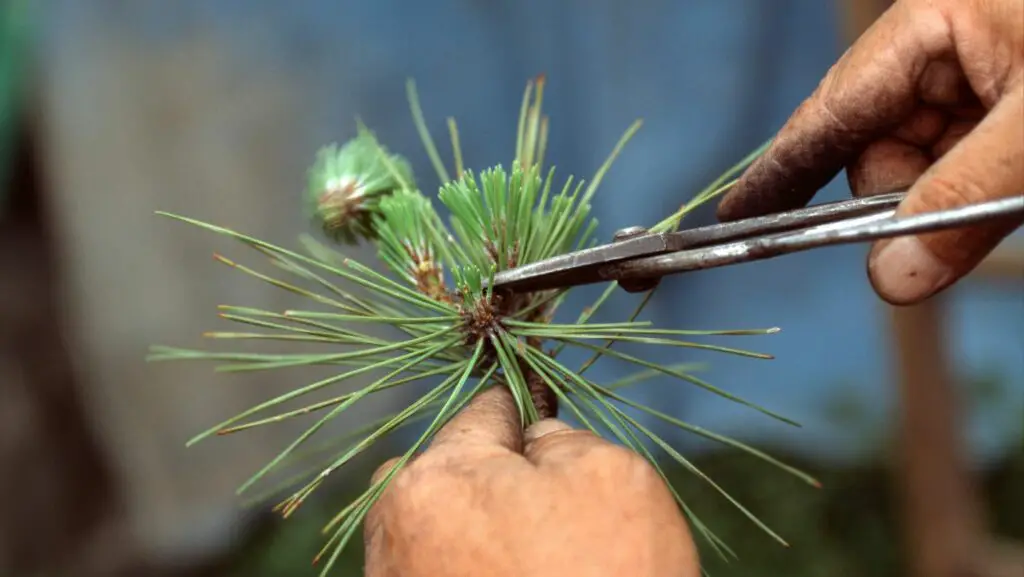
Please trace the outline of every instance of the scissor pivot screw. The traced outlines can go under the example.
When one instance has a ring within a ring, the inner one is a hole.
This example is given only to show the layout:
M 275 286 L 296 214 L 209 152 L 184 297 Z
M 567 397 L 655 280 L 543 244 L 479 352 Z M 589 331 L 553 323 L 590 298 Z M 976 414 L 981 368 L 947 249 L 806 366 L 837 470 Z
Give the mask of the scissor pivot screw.
M 630 227 L 624 228 L 615 232 L 613 236 L 613 241 L 617 242 L 626 240 L 647 234 L 648 230 L 642 226 L 634 226 Z
M 660 277 L 646 279 L 623 279 L 618 281 L 620 288 L 629 293 L 635 293 L 646 292 L 655 288 L 660 282 Z M 620 242 L 646 235 L 648 233 L 648 229 L 642 226 L 633 226 L 618 230 L 613 234 L 613 242 Z

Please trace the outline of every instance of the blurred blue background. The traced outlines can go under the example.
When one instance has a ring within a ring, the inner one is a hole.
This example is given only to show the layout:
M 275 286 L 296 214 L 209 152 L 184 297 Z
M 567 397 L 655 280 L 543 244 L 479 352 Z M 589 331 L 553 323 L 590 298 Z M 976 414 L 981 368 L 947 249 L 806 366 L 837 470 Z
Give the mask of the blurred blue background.
M 552 122 L 547 158 L 563 175 L 591 176 L 629 123 L 642 116 L 645 125 L 609 173 L 593 205 L 602 239 L 624 226 L 657 222 L 775 132 L 841 54 L 861 2 L 723 0 L 690 2 L 392 1 L 304 2 L 54 0 L 46 3 L 8 2 L 0 70 L 7 72 L 0 97 L 0 163 L 10 172 L 0 211 L 9 236 L 37 234 L 0 262 L 0 279 L 28 278 L 25 247 L 45 251 L 42 289 L 22 288 L 30 297 L 54 301 L 38 315 L 58 319 L 41 364 L 63 355 L 92 456 L 108 472 L 112 513 L 95 513 L 104 532 L 81 545 L 72 529 L 62 529 L 76 548 L 105 551 L 99 543 L 131 541 L 147 560 L 213 558 L 237 544 L 238 513 L 231 489 L 294 434 L 295 428 L 185 452 L 181 446 L 192 433 L 287 384 L 262 375 L 250 381 L 209 375 L 207 368 L 144 364 L 148 344 L 190 342 L 213 323 L 213 305 L 223 302 L 273 307 L 282 298 L 210 265 L 208 253 L 222 248 L 217 239 L 158 220 L 151 212 L 169 209 L 287 244 L 308 229 L 299 201 L 306 168 L 319 145 L 352 137 L 357 115 L 393 150 L 410 158 L 425 189 L 434 177 L 408 113 L 403 82 L 415 78 L 432 132 L 444 135 L 446 116 L 457 117 L 467 165 L 479 168 L 511 161 L 522 87 L 537 73 L 547 74 L 544 107 Z M 693 387 L 646 386 L 631 394 L 692 422 L 822 466 L 848 467 L 888 457 L 899 419 L 897 359 L 892 314 L 873 294 L 864 276 L 866 247 L 851 245 L 673 278 L 665 282 L 644 316 L 663 326 L 699 329 L 781 327 L 780 334 L 723 342 L 774 354 L 773 362 L 659 350 L 644 355 L 659 362 L 708 361 L 708 381 L 797 420 L 803 428 L 786 427 Z M 1006 283 L 969 278 L 943 299 L 945 345 L 959 390 L 966 398 L 974 382 L 998 382 L 998 401 L 961 403 L 967 458 L 982 472 L 1021 452 L 1024 429 L 1024 305 L 1019 276 Z M 97 576 L 135 570 L 135 560 L 95 561 Z M 608 361 L 590 373 L 603 382 L 623 377 L 628 368 Z M 13 537 L 0 563 L 36 559 Z M 841 175 L 816 200 L 836 200 L 849 194 Z M 633 297 L 618 295 L 605 317 L 628 315 Z M 564 306 L 573 312 L 593 300 L 595 291 L 582 290 Z M 710 205 L 686 221 L 691 226 L 713 222 Z M 7 323 L 25 309 L 6 299 Z M 857 413 L 857 425 L 835 415 L 844 407 Z M 691 452 L 703 447 L 689 438 L 676 439 Z M 29 179 L 18 170 L 30 163 L 37 176 Z M 306 527 L 305 539 L 317 541 L 315 527 Z M 27 358 L 11 352 L 13 367 Z

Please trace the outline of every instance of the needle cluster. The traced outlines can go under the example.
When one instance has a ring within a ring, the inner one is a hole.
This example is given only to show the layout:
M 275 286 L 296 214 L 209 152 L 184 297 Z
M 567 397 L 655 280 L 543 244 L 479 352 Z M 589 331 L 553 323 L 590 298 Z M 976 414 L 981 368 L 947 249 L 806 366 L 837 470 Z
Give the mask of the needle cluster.
M 683 330 L 656 328 L 638 318 L 651 296 L 648 292 L 630 317 L 614 324 L 589 322 L 615 289 L 613 282 L 598 301 L 563 324 L 553 320 L 568 291 L 554 290 L 525 295 L 502 294 L 489 288 L 494 273 L 593 244 L 596 221 L 590 217 L 590 203 L 609 167 L 641 124 L 632 125 L 588 183 L 570 176 L 559 180 L 554 169 L 543 167 L 549 121 L 541 112 L 544 83 L 542 76 L 527 86 L 519 116 L 515 155 L 509 167 L 498 166 L 475 172 L 464 168 L 456 124 L 449 118 L 455 177 L 449 174 L 425 125 L 414 85 L 407 86 L 413 118 L 442 184 L 435 197 L 452 215 L 445 223 L 430 197 L 419 190 L 407 161 L 389 152 L 362 126 L 353 141 L 321 150 L 310 173 L 309 198 L 316 219 L 332 240 L 373 243 L 388 273 L 379 272 L 307 237 L 303 254 L 218 226 L 177 215 L 166 215 L 237 240 L 267 257 L 277 270 L 272 275 L 218 256 L 219 261 L 249 276 L 306 298 L 309 309 L 270 311 L 241 306 L 221 306 L 221 318 L 256 329 L 251 332 L 219 331 L 206 334 L 213 339 L 299 341 L 327 344 L 329 353 L 269 354 L 154 347 L 150 359 L 219 361 L 225 371 L 282 370 L 292 367 L 323 365 L 333 367 L 331 376 L 286 392 L 219 423 L 191 441 L 298 418 L 313 419 L 307 429 L 239 489 L 246 492 L 274 471 L 300 469 L 300 473 L 288 482 L 278 509 L 286 517 L 298 509 L 318 487 L 358 455 L 397 430 L 425 421 L 424 431 L 402 456 L 399 465 L 334 517 L 324 530 L 328 538 L 320 555 L 326 574 L 392 478 L 462 406 L 486 386 L 507 386 L 512 393 L 524 426 L 561 410 L 567 417 L 640 453 L 662 471 L 656 451 L 676 461 L 713 486 L 743 514 L 781 541 L 778 536 L 636 417 L 637 411 L 699 436 L 748 452 L 814 484 L 814 480 L 752 447 L 688 423 L 622 395 L 620 389 L 657 376 L 682 381 L 785 422 L 785 418 L 735 396 L 695 376 L 696 364 L 665 366 L 614 349 L 616 342 L 709 351 L 758 359 L 771 358 L 761 353 L 702 342 L 706 336 L 771 334 L 778 329 L 734 330 Z M 429 385 L 404 407 L 367 426 L 316 447 L 308 441 L 329 423 L 373 394 L 413 384 Z M 757 153 L 745 159 L 653 230 L 672 230 L 691 209 L 722 192 Z M 585 374 L 603 356 L 636 365 L 638 373 L 617 383 L 598 383 Z M 710 546 L 724 555 L 732 552 L 676 494 L 679 505 Z M 286 410 L 285 406 L 325 389 L 337 391 L 333 397 Z M 563 353 L 568 349 L 584 350 L 590 356 L 580 366 L 570 366 Z M 392 328 L 396 338 L 375 336 L 381 326 Z M 370 384 L 351 386 L 352 380 L 370 375 Z

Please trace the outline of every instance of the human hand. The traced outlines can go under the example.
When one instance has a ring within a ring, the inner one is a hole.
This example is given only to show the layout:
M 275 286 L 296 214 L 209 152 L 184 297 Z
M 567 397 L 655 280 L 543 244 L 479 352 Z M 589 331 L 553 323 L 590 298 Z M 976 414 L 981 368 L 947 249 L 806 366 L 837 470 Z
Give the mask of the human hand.
M 666 485 L 650 464 L 628 449 L 611 444 L 587 430 L 572 429 L 558 420 L 542 420 L 523 433 L 513 399 L 506 388 L 497 386 L 482 393 L 436 435 L 430 448 L 398 472 L 365 519 L 366 577 L 503 577 L 620 576 L 697 577 L 700 573 L 698 557 L 689 529 Z M 377 469 L 374 483 L 393 469 L 394 459 Z
M 781 130 L 765 154 L 752 165 L 720 203 L 718 216 L 725 221 L 803 206 L 844 167 L 856 197 L 909 189 L 908 197 L 897 210 L 899 217 L 1024 194 L 1024 3 L 1019 0 L 898 0 L 845 54 Z M 892 304 L 914 304 L 940 291 L 971 271 L 1002 239 L 1022 224 L 1019 218 L 993 224 L 876 242 L 868 259 L 868 273 L 878 295 Z

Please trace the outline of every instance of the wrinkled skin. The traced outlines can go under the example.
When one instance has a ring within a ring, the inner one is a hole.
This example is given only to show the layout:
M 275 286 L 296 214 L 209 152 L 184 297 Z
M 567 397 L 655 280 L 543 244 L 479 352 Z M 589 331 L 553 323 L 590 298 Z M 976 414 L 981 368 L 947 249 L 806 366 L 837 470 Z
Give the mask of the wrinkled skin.
M 753 164 L 719 205 L 719 219 L 731 220 L 802 206 L 844 167 L 852 190 L 857 197 L 909 189 L 909 195 L 896 214 L 909 215 L 1024 194 L 1024 3 L 1019 0 L 899 0 L 845 54 L 782 129 L 765 155 Z M 951 285 L 974 268 L 1004 238 L 1022 223 L 1019 219 L 994 224 L 877 242 L 870 253 L 867 272 L 876 291 L 883 299 L 895 305 L 915 304 Z
M 436 436 L 430 448 L 397 474 L 366 521 L 367 577 L 560 577 L 567 575 L 582 577 L 624 576 L 698 577 L 701 571 L 690 531 L 667 487 L 650 464 L 631 451 L 612 444 L 585 430 L 572 429 L 558 420 L 544 420 L 522 432 L 513 400 L 506 387 L 493 387 L 476 398 Z M 376 480 L 391 470 L 393 460 L 378 469 Z
M 910 188 L 910 195 L 897 212 L 906 215 L 1024 193 L 1024 3 L 1020 0 L 900 0 L 854 44 L 779 133 L 769 151 L 752 166 L 719 205 L 719 218 L 729 220 L 802 206 L 844 167 L 853 191 L 858 197 Z M 544 421 L 522 432 L 511 397 L 504 388 L 492 388 L 476 399 L 436 437 L 431 447 L 396 476 L 366 520 L 367 577 L 560 576 L 699 576 L 699 563 L 691 535 L 668 490 L 651 466 L 633 453 L 557 421 Z M 943 289 L 971 270 L 999 241 L 1021 224 L 1017 221 L 880 242 L 873 247 L 868 266 L 870 279 L 881 297 L 894 304 L 913 304 Z M 393 461 L 379 468 L 376 479 L 392 469 Z

